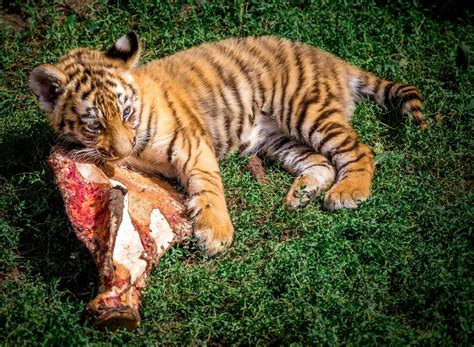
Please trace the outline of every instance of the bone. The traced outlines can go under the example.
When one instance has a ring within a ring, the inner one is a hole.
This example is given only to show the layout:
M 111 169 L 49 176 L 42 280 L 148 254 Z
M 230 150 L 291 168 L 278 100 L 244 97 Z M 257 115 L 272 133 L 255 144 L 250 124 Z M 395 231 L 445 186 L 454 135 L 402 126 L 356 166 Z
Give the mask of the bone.
M 48 161 L 55 175 L 55 180 L 63 198 L 65 208 L 75 234 L 88 250 L 95 262 L 99 273 L 99 287 L 98 294 L 86 307 L 87 316 L 98 326 L 113 329 L 120 327 L 131 329 L 140 324 L 141 293 L 146 284 L 151 268 L 158 263 L 161 256 L 175 244 L 190 236 L 192 227 L 186 216 L 186 210 L 182 197 L 168 183 L 157 177 L 148 177 L 123 167 L 99 167 L 93 164 L 74 161 L 68 157 L 65 151 L 58 147 L 53 149 Z
M 268 183 L 268 179 L 266 175 L 262 160 L 258 157 L 258 156 L 255 155 L 251 156 L 249 161 L 247 164 L 247 168 L 251 173 L 255 179 L 260 185 L 264 185 Z

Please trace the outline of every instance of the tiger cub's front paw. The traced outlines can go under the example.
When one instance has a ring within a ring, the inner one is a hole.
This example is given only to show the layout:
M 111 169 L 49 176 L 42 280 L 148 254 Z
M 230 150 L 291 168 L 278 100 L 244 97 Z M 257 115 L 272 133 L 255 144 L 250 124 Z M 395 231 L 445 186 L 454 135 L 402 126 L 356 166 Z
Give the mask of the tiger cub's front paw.
M 233 240 L 233 227 L 230 221 L 215 221 L 211 223 L 205 223 L 200 220 L 196 220 L 194 226 L 194 234 L 198 242 L 199 247 L 211 257 L 223 251 L 231 245 Z
M 226 206 L 225 200 L 217 199 L 210 199 L 205 194 L 204 195 L 191 199 L 188 205 L 190 215 L 194 220 L 194 235 L 198 242 L 199 247 L 209 255 L 207 256 L 213 256 L 229 247 L 232 243 L 234 230 Z

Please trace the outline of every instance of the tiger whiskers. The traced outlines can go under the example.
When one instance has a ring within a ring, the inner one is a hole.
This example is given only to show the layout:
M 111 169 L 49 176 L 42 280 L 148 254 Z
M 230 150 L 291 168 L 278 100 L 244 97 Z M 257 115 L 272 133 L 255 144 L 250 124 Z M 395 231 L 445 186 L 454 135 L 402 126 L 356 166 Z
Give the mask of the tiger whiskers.
M 100 165 L 104 163 L 104 160 L 100 157 L 98 152 L 96 148 L 84 148 L 82 149 L 74 149 L 68 152 L 67 155 L 69 157 L 73 160 L 78 161 L 84 161 L 89 162 Z
M 144 149 L 152 137 L 153 132 L 154 128 L 148 128 L 146 132 L 139 134 L 136 139 L 136 143 L 131 154 L 135 156 L 140 154 Z

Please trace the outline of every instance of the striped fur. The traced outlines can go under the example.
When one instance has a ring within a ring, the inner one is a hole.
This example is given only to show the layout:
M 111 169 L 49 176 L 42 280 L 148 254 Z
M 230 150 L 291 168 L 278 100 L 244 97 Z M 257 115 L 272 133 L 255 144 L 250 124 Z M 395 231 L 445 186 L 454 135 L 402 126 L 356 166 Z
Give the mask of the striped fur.
M 351 115 L 357 101 L 370 98 L 383 105 L 398 105 L 404 114 L 412 114 L 414 120 L 423 125 L 420 92 L 413 86 L 387 81 L 354 67 L 331 54 L 307 45 L 273 37 L 250 37 L 205 44 L 135 68 L 140 52 L 140 45 L 135 34 L 131 33 L 121 38 L 105 53 L 86 49 L 73 50 L 62 57 L 56 65 L 41 65 L 33 70 L 29 85 L 39 98 L 40 106 L 47 111 L 53 128 L 62 140 L 75 145 L 73 152 L 77 157 L 99 161 L 122 161 L 140 170 L 178 178 L 189 192 L 189 212 L 195 220 L 195 236 L 211 256 L 232 242 L 233 228 L 228 213 L 217 160 L 234 151 L 262 155 L 281 162 L 296 178 L 285 200 L 292 207 L 303 205 L 312 197 L 326 191 L 325 204 L 326 209 L 354 208 L 369 196 L 374 167 L 372 151 L 358 140 L 350 125 Z

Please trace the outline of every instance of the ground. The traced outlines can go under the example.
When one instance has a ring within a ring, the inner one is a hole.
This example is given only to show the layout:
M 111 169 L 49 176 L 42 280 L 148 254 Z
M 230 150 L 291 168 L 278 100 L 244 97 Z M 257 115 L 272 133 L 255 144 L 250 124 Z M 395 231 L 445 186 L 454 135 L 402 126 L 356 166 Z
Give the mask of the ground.
M 474 48 L 472 13 L 452 1 L 440 8 L 416 1 L 346 1 L 230 2 L 191 1 L 187 2 L 87 1 L 4 3 L 0 13 L 0 183 L 0 340 L 6 345 L 161 344 L 320 344 L 467 345 L 474 340 L 473 318 L 474 314 L 473 187 L 473 153 L 474 75 L 467 51 Z M 53 62 L 67 50 L 80 46 L 104 48 L 133 28 L 141 37 L 145 46 L 142 61 L 148 61 L 204 42 L 233 36 L 273 34 L 308 43 L 334 53 L 356 65 L 386 78 L 416 85 L 425 97 L 425 112 L 432 128 L 423 132 L 409 120 L 398 117 L 394 112 L 367 102 L 357 106 L 353 122 L 361 139 L 375 151 L 376 169 L 372 197 L 357 210 L 344 210 L 333 213 L 322 210 L 322 196 L 301 210 L 287 211 L 281 204 L 292 179 L 280 166 L 264 161 L 268 182 L 260 186 L 245 168 L 249 158 L 233 157 L 221 164 L 226 193 L 237 236 L 230 251 L 208 260 L 191 241 L 168 252 L 153 271 L 143 299 L 142 325 L 134 331 L 99 332 L 84 319 L 82 310 L 97 290 L 97 277 L 91 257 L 73 235 L 45 160 L 55 139 L 27 84 L 28 74 L 35 65 Z

